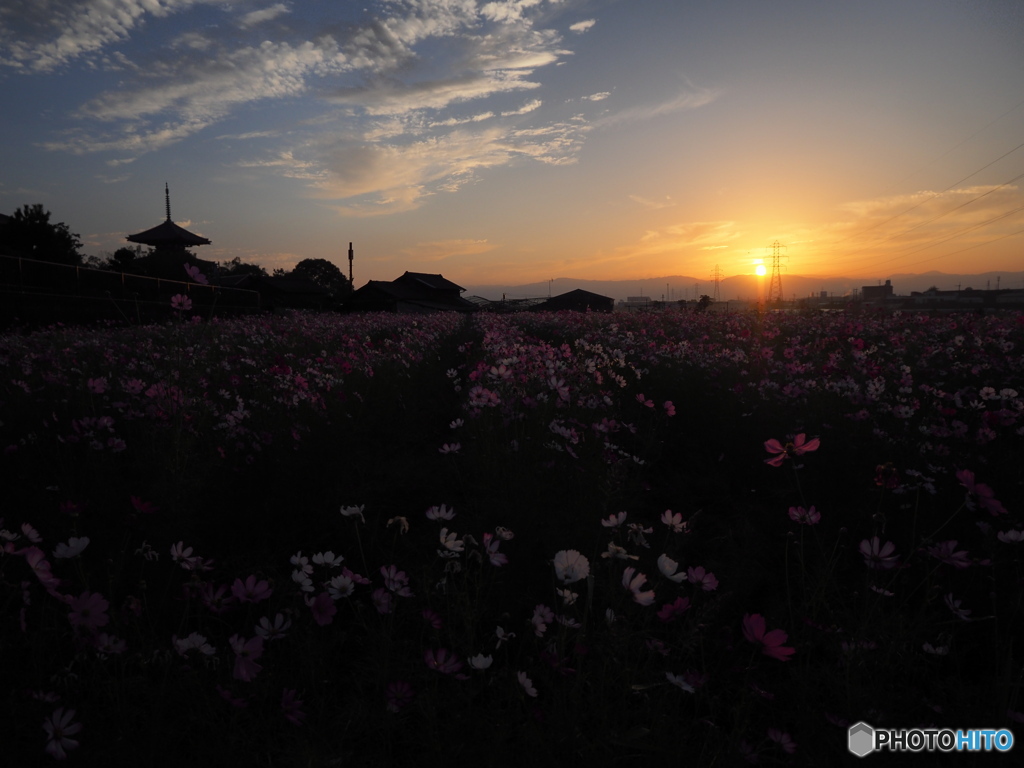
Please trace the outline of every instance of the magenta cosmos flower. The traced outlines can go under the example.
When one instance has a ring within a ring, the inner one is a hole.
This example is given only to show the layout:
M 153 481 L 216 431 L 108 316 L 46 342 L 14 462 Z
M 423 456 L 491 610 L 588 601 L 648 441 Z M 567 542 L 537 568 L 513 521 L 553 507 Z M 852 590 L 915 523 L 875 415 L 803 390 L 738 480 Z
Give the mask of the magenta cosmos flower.
M 766 623 L 764 617 L 759 614 L 745 614 L 743 621 L 743 632 L 745 637 L 749 642 L 762 645 L 762 654 L 781 661 L 786 661 L 796 652 L 793 647 L 782 646 L 788 638 L 787 633 L 780 629 L 771 630 L 766 632 Z
M 247 640 L 237 635 L 229 637 L 229 642 L 236 655 L 233 673 L 234 678 L 249 683 L 262 670 L 262 666 L 255 661 L 263 654 L 263 638 L 257 637 Z
M 427 666 L 443 674 L 452 674 L 459 671 L 463 666 L 456 655 L 443 648 L 435 650 L 429 648 L 424 654 L 424 660 Z
M 780 466 L 786 458 L 791 458 L 808 452 L 817 450 L 820 446 L 820 438 L 814 438 L 808 441 L 805 433 L 799 433 L 792 442 L 782 444 L 779 440 L 772 438 L 764 443 L 765 451 L 775 455 L 771 458 L 763 461 L 768 464 L 774 466 Z
M 105 626 L 110 622 L 107 613 L 110 604 L 101 594 L 85 591 L 78 597 L 70 597 L 68 601 L 70 608 L 69 619 L 72 625 L 90 631 Z

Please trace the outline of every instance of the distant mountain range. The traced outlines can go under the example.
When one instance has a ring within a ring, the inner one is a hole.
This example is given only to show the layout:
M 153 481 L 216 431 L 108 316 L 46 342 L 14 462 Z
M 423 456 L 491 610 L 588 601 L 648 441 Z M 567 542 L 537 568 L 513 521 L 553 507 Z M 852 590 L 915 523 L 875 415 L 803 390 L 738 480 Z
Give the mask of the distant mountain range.
M 644 279 L 611 281 L 564 278 L 518 285 L 467 285 L 464 296 L 478 296 L 492 300 L 556 296 L 578 288 L 618 300 L 642 296 L 657 300 L 693 300 L 704 294 L 714 297 L 715 286 L 712 281 L 687 276 L 674 275 Z M 920 274 L 896 274 L 889 277 L 896 295 L 908 295 L 913 291 L 924 291 L 932 287 L 947 290 L 970 288 L 976 289 L 1024 289 L 1024 272 L 990 272 L 978 274 L 952 274 L 933 271 Z M 842 296 L 861 289 L 864 285 L 880 285 L 885 281 L 861 278 L 804 276 L 784 274 L 781 280 L 785 299 L 818 296 L 823 291 L 829 295 Z M 723 278 L 718 285 L 720 300 L 756 299 L 760 291 L 767 290 L 769 277 L 760 278 L 750 275 Z

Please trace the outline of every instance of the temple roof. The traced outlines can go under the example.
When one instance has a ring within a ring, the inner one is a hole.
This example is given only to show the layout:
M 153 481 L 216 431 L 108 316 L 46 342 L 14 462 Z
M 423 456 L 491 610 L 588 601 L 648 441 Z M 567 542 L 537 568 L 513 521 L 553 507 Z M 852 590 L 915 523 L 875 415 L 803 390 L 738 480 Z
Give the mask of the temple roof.
M 179 248 L 183 249 L 187 247 L 211 244 L 210 240 L 190 232 L 172 221 L 171 216 L 168 186 L 165 182 L 166 220 L 153 228 L 125 237 L 130 242 L 147 245 L 157 248 Z
M 166 246 L 194 246 L 211 244 L 210 240 L 190 232 L 168 219 L 155 227 L 133 235 L 129 235 L 125 238 L 131 242 L 155 247 Z

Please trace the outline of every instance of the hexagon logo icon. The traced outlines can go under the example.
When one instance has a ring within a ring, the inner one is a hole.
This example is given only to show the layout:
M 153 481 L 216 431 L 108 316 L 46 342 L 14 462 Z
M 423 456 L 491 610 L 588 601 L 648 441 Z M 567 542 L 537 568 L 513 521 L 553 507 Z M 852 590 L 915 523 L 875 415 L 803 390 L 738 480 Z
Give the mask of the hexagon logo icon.
M 851 726 L 848 731 L 848 751 L 859 757 L 863 757 L 874 751 L 874 729 L 866 723 L 862 721 Z

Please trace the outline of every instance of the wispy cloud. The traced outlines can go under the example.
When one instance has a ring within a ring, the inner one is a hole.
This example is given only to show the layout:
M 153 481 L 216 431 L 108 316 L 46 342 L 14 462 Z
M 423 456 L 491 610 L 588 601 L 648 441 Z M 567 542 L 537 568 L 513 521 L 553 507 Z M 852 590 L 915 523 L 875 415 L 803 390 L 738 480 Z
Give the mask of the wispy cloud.
M 290 13 L 290 9 L 284 4 L 278 3 L 269 7 L 244 14 L 239 20 L 239 26 L 246 28 L 252 27 L 274 19 L 284 14 Z
M 708 105 L 717 99 L 720 95 L 719 90 L 708 88 L 695 88 L 688 89 L 669 99 L 658 103 L 637 106 L 618 111 L 601 118 L 595 122 L 595 127 L 607 127 L 650 120 L 659 117 L 683 111 L 695 109 Z
M 543 103 L 540 99 L 532 99 L 517 110 L 504 111 L 500 114 L 504 117 L 520 115 L 526 114 L 535 110 L 541 107 Z
M 222 4 L 222 0 L 7 0 L 0 10 L 0 64 L 39 72 L 51 71 L 67 63 L 127 39 L 148 15 L 159 18 L 180 12 L 199 4 Z M 232 0 L 225 0 L 229 6 Z
M 402 253 L 414 260 L 434 262 L 460 256 L 479 255 L 493 250 L 498 247 L 484 239 L 482 240 L 462 239 L 447 240 L 419 243 L 410 248 L 403 249 Z
M 541 88 L 545 71 L 572 54 L 551 22 L 559 9 L 553 0 L 514 0 L 479 4 L 473 0 L 408 0 L 376 3 L 335 19 L 303 15 L 304 6 L 294 3 L 245 0 L 12 0 L 0 13 L 0 62 L 21 71 L 54 71 L 69 63 L 95 54 L 124 73 L 117 87 L 90 94 L 71 114 L 76 123 L 45 138 L 40 147 L 79 154 L 102 153 L 118 155 L 107 163 L 120 166 L 203 133 L 249 109 L 270 109 L 303 99 L 301 114 L 285 114 L 273 130 L 231 130 L 212 137 L 221 141 L 264 139 L 265 154 L 235 162 L 257 172 L 262 169 L 308 182 L 315 196 L 344 202 L 342 212 L 361 216 L 409 210 L 435 194 L 461 189 L 485 169 L 525 160 L 560 166 L 574 162 L 592 123 L 585 113 L 566 119 L 556 105 L 545 115 L 544 100 L 520 95 Z M 569 26 L 572 32 L 584 32 L 596 22 L 592 19 Z M 126 44 L 146 31 L 146 50 Z M 583 102 L 602 102 L 611 92 L 592 93 Z M 184 28 L 187 13 L 200 14 L 201 22 Z
M 651 200 L 631 193 L 627 198 L 645 207 L 656 210 L 675 206 L 676 204 L 670 196 L 666 196 L 664 200 Z

